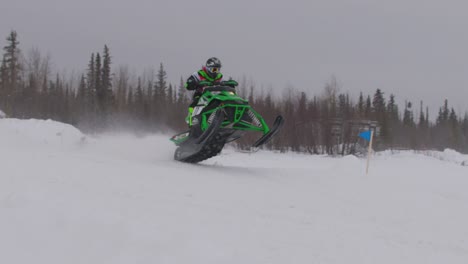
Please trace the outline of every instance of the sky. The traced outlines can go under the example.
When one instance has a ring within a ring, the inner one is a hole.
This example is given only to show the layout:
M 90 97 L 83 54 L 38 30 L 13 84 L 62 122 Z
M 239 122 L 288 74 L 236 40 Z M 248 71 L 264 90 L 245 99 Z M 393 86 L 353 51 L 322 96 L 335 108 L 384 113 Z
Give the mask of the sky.
M 0 0 L 0 45 L 4 47 L 9 31 L 17 30 L 23 51 L 33 47 L 51 55 L 56 71 L 81 71 L 85 69 L 92 52 L 101 52 L 105 43 L 109 46 L 115 67 L 126 64 L 137 72 L 164 63 L 169 81 L 175 84 L 195 71 L 211 56 L 221 58 L 224 76 L 252 79 L 257 87 L 270 88 L 280 93 L 290 87 L 318 96 L 333 75 L 337 78 L 342 91 L 358 96 L 359 92 L 372 93 L 379 87 L 387 97 L 393 92 L 400 101 L 409 100 L 419 107 L 419 100 L 424 100 L 436 113 L 446 97 L 458 113 L 464 113 L 468 108 L 466 101 L 468 97 L 468 35 L 465 30 L 468 26 L 468 1 L 404 0 L 382 1 L 369 0 L 327 1 L 301 0 L 279 1 L 255 0 L 218 1 L 208 0 L 135 0 L 131 1 L 113 0 Z

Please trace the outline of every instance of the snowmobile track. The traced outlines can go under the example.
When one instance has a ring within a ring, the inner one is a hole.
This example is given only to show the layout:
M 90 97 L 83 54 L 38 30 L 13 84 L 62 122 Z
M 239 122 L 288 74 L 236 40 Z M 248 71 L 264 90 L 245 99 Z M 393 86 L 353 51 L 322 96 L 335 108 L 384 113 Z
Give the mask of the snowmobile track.
M 219 154 L 223 148 L 225 144 L 227 137 L 222 135 L 221 133 L 217 133 L 209 142 L 207 142 L 197 154 L 190 157 L 184 160 L 184 162 L 193 163 L 197 163 L 215 156 Z

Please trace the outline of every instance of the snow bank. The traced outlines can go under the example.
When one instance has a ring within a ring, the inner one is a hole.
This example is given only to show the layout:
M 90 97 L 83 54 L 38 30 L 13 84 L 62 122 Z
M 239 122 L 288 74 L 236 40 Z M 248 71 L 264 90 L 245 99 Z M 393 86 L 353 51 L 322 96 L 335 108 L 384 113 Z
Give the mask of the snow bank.
M 6 114 L 0 109 L 0 120 L 2 118 L 6 118 Z
M 73 126 L 66 124 L 50 120 L 40 120 L 34 119 L 24 120 L 5 118 L 7 119 L 0 119 L 0 144 L 3 146 L 13 146 L 17 147 L 22 146 L 38 146 L 43 145 L 60 147 L 67 146 L 75 146 L 86 141 L 86 136 Z
M 462 165 L 463 166 L 468 166 L 468 155 L 465 155 L 451 149 L 446 149 L 442 152 L 436 151 L 427 151 L 423 152 L 425 155 L 436 158 L 443 161 L 446 161 Z
M 445 149 L 443 152 L 434 150 L 417 151 L 413 150 L 388 150 L 376 153 L 376 155 L 385 159 L 395 155 L 410 155 L 417 154 L 437 159 L 446 162 L 453 163 L 464 166 L 468 166 L 468 155 L 460 153 L 454 150 L 450 149 Z

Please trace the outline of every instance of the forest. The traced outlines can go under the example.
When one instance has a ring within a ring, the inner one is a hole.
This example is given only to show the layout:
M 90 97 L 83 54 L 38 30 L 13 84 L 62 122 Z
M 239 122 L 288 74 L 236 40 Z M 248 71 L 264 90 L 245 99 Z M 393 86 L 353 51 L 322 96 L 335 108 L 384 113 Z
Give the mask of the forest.
M 111 51 L 106 44 L 101 51 L 90 53 L 87 65 L 83 65 L 83 73 L 77 76 L 66 76 L 52 72 L 50 56 L 45 56 L 37 49 L 22 52 L 17 32 L 11 30 L 3 46 L 3 55 L 0 68 L 0 108 L 8 117 L 23 119 L 50 119 L 71 124 L 87 133 L 97 133 L 113 130 L 128 130 L 140 133 L 152 133 L 156 132 L 173 133 L 187 129 L 185 118 L 192 94 L 184 88 L 184 78 L 178 84 L 168 83 L 167 76 L 163 63 L 159 63 L 159 69 L 152 71 L 146 71 L 136 77 L 126 66 L 118 66 L 113 69 Z M 436 117 L 429 117 L 429 109 L 422 101 L 414 102 L 406 101 L 401 107 L 396 103 L 396 94 L 385 95 L 385 91 L 378 89 L 372 94 L 360 94 L 358 98 L 353 98 L 347 93 L 340 92 L 337 79 L 333 77 L 324 85 L 322 93 L 312 96 L 303 91 L 292 89 L 284 89 L 280 97 L 275 97 L 273 91 L 266 89 L 260 89 L 244 78 L 239 80 L 238 94 L 248 99 L 250 104 L 271 124 L 276 114 L 282 114 L 286 121 L 281 133 L 265 147 L 272 150 L 302 152 L 306 153 L 339 155 L 362 153 L 367 143 L 358 137 L 359 132 L 372 128 L 375 132 L 376 150 L 401 149 L 427 150 L 431 149 L 440 150 L 450 148 L 468 154 L 468 113 L 456 113 L 447 100 L 442 100 Z M 247 148 L 253 134 L 236 143 L 239 148 Z

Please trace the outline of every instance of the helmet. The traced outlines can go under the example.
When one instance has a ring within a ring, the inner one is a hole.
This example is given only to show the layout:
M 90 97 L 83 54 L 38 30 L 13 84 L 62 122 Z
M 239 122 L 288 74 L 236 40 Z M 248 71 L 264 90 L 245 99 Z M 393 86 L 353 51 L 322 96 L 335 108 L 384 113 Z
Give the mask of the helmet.
M 216 77 L 220 71 L 222 65 L 219 59 L 215 57 L 211 57 L 213 58 L 209 58 L 206 63 L 205 68 L 206 73 L 212 78 L 216 78 Z

